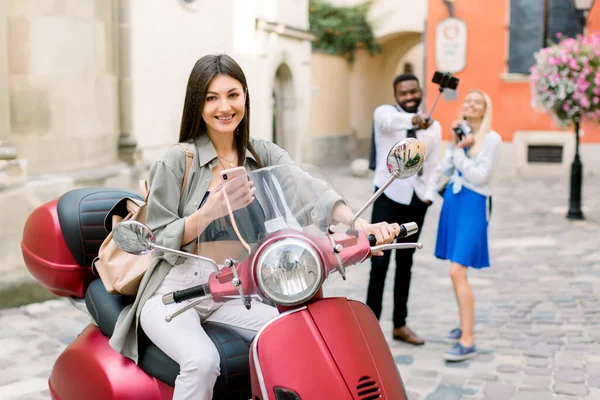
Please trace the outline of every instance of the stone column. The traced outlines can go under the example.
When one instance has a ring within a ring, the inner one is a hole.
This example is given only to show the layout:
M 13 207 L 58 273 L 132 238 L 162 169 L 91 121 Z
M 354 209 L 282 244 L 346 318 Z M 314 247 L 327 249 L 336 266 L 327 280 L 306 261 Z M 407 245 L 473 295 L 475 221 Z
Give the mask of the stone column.
M 10 140 L 11 131 L 10 118 L 9 79 L 8 60 L 7 31 L 7 23 L 6 2 L 0 0 L 0 189 L 24 182 L 27 178 L 26 167 L 26 161 L 17 157 L 17 150 Z
M 138 144 L 132 132 L 132 104 L 131 81 L 131 0 L 115 0 L 115 16 L 116 38 L 115 44 L 117 63 L 117 70 L 119 94 L 118 98 L 119 112 L 119 125 L 120 129 L 119 140 L 119 159 L 129 164 L 140 167 L 143 163 L 141 150 L 138 148 Z

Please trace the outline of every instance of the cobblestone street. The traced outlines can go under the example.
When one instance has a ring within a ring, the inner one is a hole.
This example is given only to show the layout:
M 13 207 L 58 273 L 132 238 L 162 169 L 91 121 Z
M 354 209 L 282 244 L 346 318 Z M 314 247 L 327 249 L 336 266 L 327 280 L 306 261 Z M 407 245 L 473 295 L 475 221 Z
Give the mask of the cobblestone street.
M 468 362 L 446 363 L 441 356 L 448 346 L 441 341 L 448 331 L 458 326 L 457 306 L 448 273 L 448 264 L 433 257 L 441 198 L 430 208 L 421 238 L 425 248 L 417 252 L 412 278 L 408 325 L 427 340 L 424 346 L 414 347 L 391 340 L 391 330 L 393 267 L 388 277 L 381 325 L 387 337 L 411 400 L 506 399 L 532 400 L 561 399 L 600 399 L 600 202 L 600 183 L 597 177 L 587 176 L 584 183 L 584 212 L 587 221 L 572 222 L 564 219 L 569 188 L 567 179 L 532 179 L 500 180 L 496 182 L 490 231 L 492 269 L 471 271 L 469 277 L 475 293 L 476 313 L 476 340 L 480 355 Z M 47 379 L 55 359 L 90 320 L 64 300 L 52 300 L 15 309 L 0 310 L 0 399 L 48 399 Z M 326 284 L 326 295 L 341 295 L 364 301 L 370 266 L 369 262 L 349 268 L 347 282 L 338 277 Z M 336 186 L 349 197 L 351 205 L 356 208 L 373 193 L 370 179 L 351 178 L 346 171 L 333 171 Z M 364 217 L 370 218 L 370 209 Z

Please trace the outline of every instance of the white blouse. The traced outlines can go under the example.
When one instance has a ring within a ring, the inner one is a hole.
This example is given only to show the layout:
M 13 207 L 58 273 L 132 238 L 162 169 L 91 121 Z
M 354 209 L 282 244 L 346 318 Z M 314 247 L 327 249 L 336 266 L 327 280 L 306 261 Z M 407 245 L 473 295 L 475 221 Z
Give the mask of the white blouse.
M 442 172 L 444 175 L 450 177 L 450 182 L 454 183 L 452 192 L 457 193 L 461 190 L 463 186 L 484 196 L 491 196 L 492 190 L 490 183 L 495 169 L 499 162 L 502 139 L 496 131 L 491 131 L 484 136 L 484 141 L 478 153 L 471 158 L 466 155 L 463 148 L 458 148 L 451 144 L 447 147 L 444 159 L 441 164 Z

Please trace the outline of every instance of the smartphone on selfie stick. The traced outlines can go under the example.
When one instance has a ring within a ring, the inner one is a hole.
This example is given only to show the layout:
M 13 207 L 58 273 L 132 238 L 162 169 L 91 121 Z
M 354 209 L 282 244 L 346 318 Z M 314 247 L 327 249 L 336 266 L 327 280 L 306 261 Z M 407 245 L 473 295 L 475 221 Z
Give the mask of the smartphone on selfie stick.
M 444 73 L 437 71 L 433 74 L 432 82 L 439 85 L 439 92 L 429 113 L 427 117 L 428 121 L 430 119 L 440 97 L 446 88 L 447 89 L 456 90 L 458 86 L 459 82 L 458 78 L 449 73 Z

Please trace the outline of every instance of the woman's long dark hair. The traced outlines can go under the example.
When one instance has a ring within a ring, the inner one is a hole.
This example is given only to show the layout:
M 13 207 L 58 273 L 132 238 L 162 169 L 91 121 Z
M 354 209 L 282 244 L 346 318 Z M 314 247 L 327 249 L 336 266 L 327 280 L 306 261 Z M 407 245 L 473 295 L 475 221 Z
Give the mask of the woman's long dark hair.
M 244 116 L 237 128 L 234 139 L 238 155 L 238 166 L 244 166 L 246 148 L 254 155 L 259 167 L 264 167 L 251 143 L 249 131 L 250 121 L 250 98 L 245 74 L 239 65 L 229 56 L 225 54 L 218 55 L 208 55 L 201 58 L 194 65 L 189 78 L 186 92 L 179 138 L 179 142 L 194 142 L 207 133 L 206 124 L 202 117 L 204 105 L 209 84 L 218 74 L 226 75 L 240 82 L 245 93 L 246 97 Z

